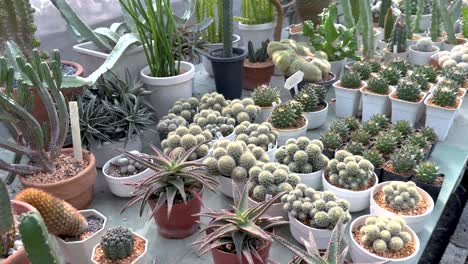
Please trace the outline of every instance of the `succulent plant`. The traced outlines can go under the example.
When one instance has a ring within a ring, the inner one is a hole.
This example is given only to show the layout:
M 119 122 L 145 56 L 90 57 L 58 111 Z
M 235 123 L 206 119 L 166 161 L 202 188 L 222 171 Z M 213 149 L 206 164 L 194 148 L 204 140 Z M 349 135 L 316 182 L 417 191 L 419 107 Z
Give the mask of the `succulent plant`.
M 393 27 L 390 38 L 388 42 L 387 51 L 393 53 L 393 52 L 400 53 L 405 52 L 406 50 L 407 27 L 405 23 L 399 19 L 398 18 Z M 395 46 L 397 48 L 395 52 L 394 50 Z
M 356 73 L 359 74 L 361 80 L 368 80 L 372 71 L 372 69 L 369 63 L 367 62 L 356 62 L 351 66 L 351 70 Z
M 382 129 L 379 124 L 375 121 L 371 119 L 370 119 L 363 124 L 362 128 L 371 136 L 376 136 Z
M 405 143 L 417 146 L 418 147 L 421 149 L 425 149 L 428 147 L 429 143 L 426 137 L 420 132 L 416 132 L 411 134 L 406 138 Z
M 414 159 L 415 163 L 416 165 L 424 159 L 424 154 L 423 149 L 422 149 L 418 146 L 414 144 L 403 144 L 400 149 L 399 151 L 402 152 L 407 153 Z
M 385 185 L 382 189 L 384 196 L 385 203 L 398 212 L 414 209 L 418 208 L 419 203 L 422 199 L 420 195 L 414 182 L 398 182 L 394 181 L 389 184 Z
M 238 125 L 234 130 L 236 134 L 236 141 L 243 141 L 250 148 L 257 146 L 257 147 L 261 147 L 264 151 L 268 151 L 270 146 L 272 149 L 276 145 L 278 134 L 275 130 L 274 132 L 271 124 L 267 122 L 260 124 L 251 123 L 246 121 Z
M 250 188 L 251 192 L 250 195 L 254 200 L 259 202 L 265 200 L 268 195 L 275 196 L 276 194 L 285 192 L 288 193 L 293 190 L 300 181 L 301 178 L 296 174 L 291 174 L 289 168 L 285 165 L 281 165 L 276 162 L 269 162 L 267 163 L 259 164 L 251 168 L 248 173 L 250 180 Z
M 413 128 L 410 122 L 406 120 L 398 120 L 398 121 L 394 123 L 393 128 L 395 130 L 402 134 L 404 136 L 406 136 L 412 133 L 413 132 Z
M 407 60 L 397 59 L 389 63 L 388 67 L 393 67 L 397 69 L 400 74 L 401 77 L 403 77 L 407 76 L 410 70 L 413 70 L 414 67 L 412 63 Z
M 143 165 L 133 160 L 126 157 L 123 157 L 111 162 L 111 164 L 119 168 L 120 168 L 120 173 L 123 175 L 134 175 L 138 174 L 144 170 L 146 169 Z
M 324 146 L 320 140 L 311 140 L 306 137 L 300 137 L 296 139 L 291 138 L 287 140 L 286 145 L 282 146 L 276 150 L 275 155 L 276 160 L 281 164 L 287 165 L 290 171 L 296 173 L 312 173 L 321 170 L 325 168 L 328 162 L 328 158 L 324 155 L 322 153 Z
M 375 138 L 375 148 L 383 155 L 388 155 L 393 153 L 397 147 L 398 143 L 399 143 L 396 137 L 391 133 L 383 133 Z
M 390 88 L 389 90 L 389 85 L 388 80 L 380 76 L 377 76 L 379 77 L 369 79 L 368 82 L 367 90 L 374 93 L 378 94 L 385 95 L 389 94 Z
M 354 155 L 362 155 L 366 148 L 362 143 L 358 142 L 351 141 L 347 143 L 343 149 L 349 152 Z
M 332 130 L 328 130 L 328 131 L 321 133 L 320 139 L 322 142 L 325 150 L 326 149 L 331 150 L 335 150 L 339 148 L 343 143 L 341 138 L 339 135 L 339 134 Z
M 444 67 L 441 73 L 441 76 L 453 81 L 460 87 L 464 87 L 464 85 L 467 79 L 468 74 L 468 70 L 464 68 L 456 66 L 452 66 L 450 67 Z
M 249 41 L 247 47 L 248 45 L 248 49 L 247 58 L 251 63 L 259 63 L 266 62 L 269 58 L 269 56 L 267 52 L 267 47 L 270 41 L 268 38 L 267 40 L 261 42 L 261 47 L 256 50 L 255 49 L 253 45 L 252 41 Z
M 390 160 L 393 170 L 396 173 L 404 175 L 411 175 L 416 165 L 416 161 L 414 156 L 408 151 L 403 151 L 401 148 L 400 150 L 391 155 Z
M 429 90 L 430 86 L 428 81 L 424 75 L 417 73 L 412 73 L 408 78 L 409 81 L 413 82 L 419 86 L 420 90 L 426 92 Z
M 228 106 L 229 102 L 229 101 L 225 99 L 223 95 L 216 92 L 205 94 L 201 97 L 199 105 L 199 111 L 204 110 L 212 110 L 217 111 L 221 113 L 222 109 L 227 106 Z
M 394 67 L 388 67 L 381 71 L 381 76 L 388 81 L 389 85 L 397 85 L 399 80 L 401 77 L 401 75 L 398 69 Z
M 335 132 L 340 136 L 342 140 L 347 139 L 349 135 L 350 129 L 345 119 L 340 119 L 333 121 L 330 125 L 330 130 Z
M 350 137 L 353 142 L 361 143 L 361 144 L 365 145 L 369 144 L 370 136 L 370 135 L 367 131 L 362 128 L 352 132 Z
M 134 238 L 132 232 L 127 228 L 121 226 L 117 226 L 110 229 L 101 237 L 100 245 L 106 258 L 112 260 L 118 260 L 123 259 L 129 256 L 133 252 L 134 248 Z
M 332 230 L 341 218 L 344 224 L 345 223 L 349 222 L 351 218 L 349 211 L 349 202 L 346 200 L 340 200 L 330 191 L 319 192 L 314 189 L 303 184 L 298 184 L 295 189 L 282 197 L 283 209 L 289 213 L 293 217 L 294 217 L 313 228 Z
M 345 118 L 344 121 L 346 124 L 346 125 L 350 132 L 352 132 L 357 130 L 362 127 L 361 126 L 360 120 L 354 117 L 348 117 L 350 118 Z
M 419 74 L 425 77 L 428 82 L 432 83 L 436 83 L 437 81 L 437 75 L 438 77 L 437 70 L 431 65 L 423 65 L 415 67 L 413 75 L 414 74 Z
M 198 125 L 204 130 L 210 131 L 213 137 L 217 137 L 218 131 L 224 138 L 230 134 L 234 131 L 234 127 L 236 123 L 235 119 L 230 117 L 222 116 L 220 112 L 213 110 L 209 110 L 205 109 L 199 113 L 194 116 L 194 124 Z
M 188 127 L 180 127 L 174 131 L 169 133 L 167 138 L 161 142 L 161 145 L 165 154 L 169 154 L 173 151 L 180 152 L 185 152 L 198 145 L 198 148 L 186 159 L 189 161 L 197 160 L 202 158 L 208 155 L 209 149 L 210 147 L 208 143 L 213 139 L 212 133 L 208 129 L 203 130 L 200 126 L 193 124 Z
M 382 168 L 385 161 L 382 154 L 376 149 L 367 149 L 369 150 L 365 150 L 362 155 L 364 159 L 365 159 L 372 163 L 375 169 L 376 168 Z
M 424 127 L 420 129 L 421 134 L 426 138 L 426 140 L 432 144 L 434 144 L 438 139 L 437 135 L 434 129 L 430 127 Z
M 427 184 L 431 185 L 436 183 L 438 178 L 441 174 L 439 170 L 439 168 L 434 162 L 430 161 L 423 161 L 417 165 L 414 171 L 415 175 L 417 181 Z
M 182 117 L 172 113 L 170 113 L 162 118 L 158 123 L 156 128 L 159 133 L 168 133 L 176 130 L 178 127 L 183 126 L 185 127 L 188 126 L 188 122 Z
M 372 116 L 371 116 L 370 120 L 371 120 L 377 124 L 379 128 L 383 129 L 387 128 L 390 124 L 390 119 L 386 116 L 382 114 L 376 114 Z
M 319 110 L 323 108 L 325 98 L 326 94 L 326 90 L 322 86 L 317 84 L 309 83 L 296 95 L 295 95 L 294 99 L 300 103 L 301 103 L 304 108 L 303 111 L 306 112 L 314 112 Z
M 1 238 L 0 247 L 0 257 L 4 257 L 8 254 L 8 250 L 14 246 L 14 244 L 16 233 L 15 226 L 15 222 L 11 205 L 9 192 L 6 183 L 2 180 L 0 180 L 0 240 Z
M 443 107 L 455 107 L 457 104 L 457 95 L 458 91 L 453 90 L 447 87 L 438 87 L 432 92 L 432 96 L 431 100 L 433 104 Z
M 382 70 L 382 66 L 380 61 L 378 60 L 371 60 L 367 61 L 367 63 L 371 69 L 372 74 L 373 73 L 377 73 L 381 71 Z
M 276 87 L 272 87 L 264 84 L 259 86 L 253 91 L 251 95 L 253 100 L 254 100 L 255 105 L 262 107 L 271 107 L 273 103 L 279 103 L 280 97 L 279 91 Z
M 425 38 L 421 38 L 416 42 L 415 47 L 416 50 L 422 52 L 432 52 L 433 50 L 433 44 L 431 38 L 427 37 L 423 37 Z
M 360 88 L 362 82 L 359 73 L 350 71 L 351 72 L 346 72 L 341 75 L 340 79 L 340 83 L 342 87 L 346 88 L 355 89 Z
M 295 101 L 289 101 L 289 102 L 281 104 L 274 108 L 271 117 L 271 122 L 274 128 L 289 128 L 293 126 L 299 119 L 302 115 L 303 107 L 299 102 Z
M 224 107 L 222 111 L 222 115 L 226 117 L 230 117 L 235 119 L 237 124 L 247 121 L 252 122 L 256 117 L 260 110 L 259 106 L 255 105 L 254 101 L 250 98 L 245 98 L 241 100 L 237 99 L 232 100 L 228 106 Z
M 326 170 L 328 177 L 330 183 L 336 186 L 351 190 L 356 190 L 367 189 L 369 186 L 369 182 L 374 176 L 374 167 L 370 161 L 366 160 L 361 156 L 354 155 L 344 150 L 340 150 L 335 153 L 335 158 L 329 161 Z
M 175 102 L 173 106 L 169 109 L 168 113 L 171 113 L 184 118 L 187 122 L 191 123 L 193 120 L 194 115 L 197 113 L 197 110 L 199 106 L 199 100 L 195 97 L 191 97 L 187 99 L 180 99 Z
M 396 89 L 396 98 L 400 99 L 401 100 L 412 102 L 416 102 L 420 99 L 421 91 L 419 86 L 415 83 L 411 81 L 407 80 L 402 80 L 398 85 Z

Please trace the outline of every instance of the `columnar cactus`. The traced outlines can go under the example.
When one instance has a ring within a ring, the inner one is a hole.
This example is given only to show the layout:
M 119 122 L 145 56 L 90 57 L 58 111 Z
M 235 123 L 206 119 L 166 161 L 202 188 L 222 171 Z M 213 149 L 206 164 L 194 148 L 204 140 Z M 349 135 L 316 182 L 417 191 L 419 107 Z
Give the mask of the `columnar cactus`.
M 187 120 L 184 119 L 184 118 L 173 113 L 170 113 L 162 118 L 158 123 L 156 128 L 159 133 L 168 133 L 174 131 L 179 127 L 182 126 L 187 126 L 188 124 Z
M 208 129 L 203 130 L 200 126 L 193 124 L 188 127 L 180 127 L 173 132 L 169 133 L 168 138 L 162 141 L 161 145 L 165 154 L 167 155 L 175 150 L 178 151 L 185 152 L 198 145 L 202 143 L 209 143 L 213 138 L 212 134 Z M 209 144 L 203 144 L 198 147 L 188 158 L 189 161 L 200 159 L 208 155 L 209 149 Z
M 146 167 L 132 159 L 130 159 L 126 157 L 122 157 L 110 163 L 113 165 L 119 168 L 120 168 L 120 173 L 124 175 L 135 175 L 141 172 L 146 169 Z
M 392 34 L 394 23 L 394 17 L 392 8 L 389 8 L 385 16 L 384 27 L 384 35 L 383 40 L 386 42 L 390 41 L 391 36 Z
M 393 27 L 392 33 L 387 46 L 388 51 L 393 53 L 394 52 L 401 53 L 406 51 L 406 50 L 407 28 L 404 22 L 403 22 L 398 19 L 395 23 Z M 396 50 L 394 51 L 395 46 Z
M 398 99 L 411 102 L 415 102 L 419 100 L 420 99 L 421 91 L 418 85 L 415 83 L 411 81 L 407 80 L 402 80 L 398 85 L 396 89 L 396 94 L 395 94 Z
M 168 113 L 171 113 L 184 118 L 187 122 L 191 123 L 193 120 L 194 115 L 198 112 L 197 111 L 199 105 L 199 101 L 198 99 L 194 97 L 189 97 L 191 98 L 177 100 L 172 107 L 172 108 L 169 109 Z
M 438 6 L 438 1 L 434 0 L 433 0 L 432 7 L 432 13 L 430 31 L 430 36 L 433 42 L 434 41 L 439 41 L 441 36 L 441 31 L 440 26 L 441 22 L 440 13 Z
M 128 229 L 124 227 L 119 226 L 110 229 L 105 233 L 101 239 L 100 245 L 106 258 L 108 259 L 115 260 L 123 259 L 129 256 L 133 252 L 134 248 L 134 238 L 132 232 Z
M 384 197 L 385 203 L 389 206 L 394 209 L 398 212 L 403 212 L 409 210 L 418 208 L 419 203 L 422 199 L 416 187 L 415 183 L 410 181 L 411 182 L 392 182 L 384 186 L 382 190 Z
M 5 183 L 0 179 L 0 257 L 5 256 L 11 247 L 12 249 L 15 238 L 15 224 L 13 216 L 9 193 Z
M 194 124 L 198 125 L 203 129 L 211 132 L 213 137 L 217 137 L 217 132 L 221 133 L 225 137 L 232 133 L 234 129 L 236 123 L 235 119 L 230 117 L 222 116 L 220 112 L 213 110 L 202 110 L 201 112 L 195 115 L 193 120 Z
M 329 161 L 326 170 L 330 183 L 336 186 L 351 190 L 360 190 L 368 188 L 371 180 L 374 176 L 374 166 L 369 161 L 364 159 L 362 156 L 354 155 L 344 150 L 340 150 L 335 153 L 335 158 Z
M 237 124 L 247 121 L 252 122 L 256 117 L 260 110 L 260 109 L 254 102 L 251 98 L 245 98 L 241 100 L 237 99 L 232 100 L 228 106 L 224 107 L 222 111 L 222 115 L 226 117 L 230 117 L 235 119 Z
M 276 160 L 281 164 L 287 165 L 290 171 L 296 173 L 312 173 L 324 169 L 328 163 L 328 158 L 324 155 L 322 153 L 324 146 L 320 140 L 311 140 L 306 137 L 300 137 L 297 139 L 288 139 L 285 145 L 276 150 L 275 155 Z
M 277 194 L 282 192 L 286 192 L 288 193 L 293 190 L 300 181 L 300 177 L 296 174 L 290 173 L 288 166 L 284 165 L 274 162 L 269 162 L 267 163 L 259 164 L 251 168 L 248 173 L 251 183 L 251 197 L 258 202 L 265 201 L 267 195 L 275 196 Z
M 271 107 L 273 103 L 279 103 L 280 98 L 279 91 L 277 88 L 267 85 L 263 84 L 255 89 L 252 93 L 252 98 L 254 101 L 255 105 L 262 107 Z
M 278 134 L 275 130 L 274 132 L 271 123 L 265 122 L 259 125 L 260 124 L 251 123 L 246 121 L 243 122 L 234 129 L 236 136 L 236 141 L 242 141 L 246 143 L 249 147 L 253 146 L 257 146 L 262 148 L 263 150 L 268 151 L 270 146 L 272 149 L 276 144 Z
M 358 142 L 351 141 L 347 143 L 344 149 L 345 150 L 349 152 L 354 155 L 362 155 L 366 148 L 362 143 Z
M 351 220 L 351 216 L 349 212 L 349 202 L 346 200 L 339 200 L 332 192 L 328 191 L 320 192 L 310 187 L 308 187 L 304 184 L 298 184 L 295 189 L 282 197 L 281 200 L 283 204 L 283 209 L 289 213 L 293 217 L 294 217 L 313 228 L 332 230 L 340 218 L 343 218 L 343 223 L 347 223 Z
M 217 111 L 221 113 L 222 109 L 227 106 L 228 106 L 230 100 L 226 100 L 223 95 L 216 92 L 212 93 L 206 94 L 202 96 L 200 101 L 199 108 L 200 111 L 205 109 Z
M 438 178 L 441 174 L 438 167 L 434 162 L 428 161 L 424 161 L 417 165 L 414 171 L 415 171 L 415 176 L 417 181 L 427 184 L 435 184 Z
M 326 94 L 326 90 L 320 85 L 309 83 L 293 98 L 298 102 L 301 103 L 304 108 L 303 111 L 306 112 L 314 112 L 319 110 L 324 107 L 324 102 Z
M 417 41 L 415 46 L 417 51 L 424 52 L 432 52 L 433 50 L 432 40 L 429 38 L 422 38 Z
M 290 101 L 287 103 L 281 104 L 274 108 L 271 117 L 271 122 L 274 128 L 291 128 L 298 120 L 302 116 L 303 106 L 299 102 L 295 101 Z

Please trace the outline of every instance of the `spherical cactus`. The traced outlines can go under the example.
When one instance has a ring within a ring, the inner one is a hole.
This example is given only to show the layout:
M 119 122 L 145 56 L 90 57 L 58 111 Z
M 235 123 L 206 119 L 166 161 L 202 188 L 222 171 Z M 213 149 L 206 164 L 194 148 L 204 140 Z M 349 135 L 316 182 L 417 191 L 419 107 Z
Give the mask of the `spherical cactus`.
M 314 218 L 315 225 L 319 228 L 325 228 L 329 225 L 330 221 L 328 214 L 322 211 L 315 213 L 313 220 Z
M 282 164 L 287 165 L 292 172 L 301 173 L 310 173 L 318 171 L 326 167 L 328 162 L 328 158 L 324 155 L 321 152 L 323 146 L 319 140 L 312 141 L 305 137 L 301 137 L 296 140 L 288 140 L 287 144 L 279 148 L 275 153 L 275 158 Z
M 383 253 L 387 251 L 387 243 L 383 240 L 382 239 L 378 239 L 374 241 L 372 245 L 374 251 L 375 251 L 379 253 Z
M 118 226 L 108 230 L 103 236 L 100 243 L 101 247 L 106 258 L 113 260 L 117 260 L 126 258 L 133 252 L 134 248 L 134 241 L 133 234 L 126 228 Z
M 385 185 L 383 189 L 382 189 L 384 197 L 385 203 L 388 205 L 398 213 L 403 212 L 417 208 L 418 208 L 420 202 L 422 198 L 418 192 L 414 183 L 412 182 L 391 182 L 391 184 Z
M 354 190 L 358 190 L 370 188 L 369 187 L 370 182 L 374 176 L 374 168 L 372 164 L 368 161 L 357 155 L 353 155 L 343 150 L 341 150 L 336 152 L 335 159 L 329 161 L 326 170 L 331 184 L 347 189 Z
M 217 166 L 218 164 L 218 169 L 221 174 L 225 176 L 231 176 L 231 174 L 233 170 L 236 166 L 236 161 L 231 157 L 227 155 L 223 156 L 218 160 Z

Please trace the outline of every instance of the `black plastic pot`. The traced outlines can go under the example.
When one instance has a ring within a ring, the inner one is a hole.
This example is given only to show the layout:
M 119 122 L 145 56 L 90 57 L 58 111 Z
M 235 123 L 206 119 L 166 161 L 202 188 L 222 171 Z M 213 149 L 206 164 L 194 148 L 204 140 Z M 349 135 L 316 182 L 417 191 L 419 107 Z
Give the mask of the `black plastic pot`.
M 374 168 L 374 171 L 378 178 L 379 182 L 382 182 L 383 170 L 383 168 Z
M 387 171 L 384 167 L 382 177 L 382 182 L 393 181 L 400 181 L 407 182 L 411 180 L 413 175 L 407 176 L 400 175 L 389 171 Z
M 331 86 L 336 80 L 336 76 L 332 73 L 330 71 L 329 76 L 330 76 L 329 80 L 324 81 L 314 82 L 314 83 L 319 85 L 328 90 Z M 298 91 L 300 91 L 304 88 L 303 87 L 312 82 L 311 82 L 304 80 L 298 84 Z M 295 94 L 295 90 L 294 89 L 290 89 L 290 93 L 293 98 L 294 98 Z M 291 76 L 285 76 L 285 79 L 289 78 Z
M 416 178 L 415 181 L 415 182 L 417 186 L 424 190 L 431 196 L 434 201 L 435 202 L 436 202 L 442 186 L 429 184 L 423 183 L 419 181 L 418 182 Z M 444 177 L 444 175 L 440 175 L 443 177 Z
M 215 49 L 209 52 L 207 56 L 210 60 L 212 64 L 213 71 L 216 87 L 216 91 L 221 94 L 227 99 L 232 99 L 241 98 L 242 94 L 243 80 L 243 73 L 244 69 L 243 66 L 244 60 L 247 54 L 246 50 L 241 48 L 233 48 L 233 57 L 223 57 L 223 48 L 218 48 L 220 49 Z
M 335 150 L 325 149 L 324 147 L 323 152 L 323 154 L 329 158 L 329 159 L 333 159 L 334 158 Z

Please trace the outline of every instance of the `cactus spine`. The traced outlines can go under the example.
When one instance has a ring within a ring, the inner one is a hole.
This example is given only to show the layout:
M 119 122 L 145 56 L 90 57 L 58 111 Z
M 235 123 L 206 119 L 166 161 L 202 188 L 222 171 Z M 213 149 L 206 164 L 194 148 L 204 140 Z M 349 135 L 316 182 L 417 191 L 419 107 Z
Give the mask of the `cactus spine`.
M 386 42 L 388 42 L 390 40 L 393 29 L 394 23 L 394 18 L 392 8 L 389 8 L 385 16 L 384 29 L 384 36 L 383 40 Z
M 440 12 L 438 6 L 438 1 L 434 0 L 432 6 L 432 16 L 431 21 L 430 34 L 432 41 L 437 41 L 437 40 L 440 36 L 441 32 L 440 27 L 441 20 L 440 22 Z
M 374 40 L 373 21 L 370 1 L 366 0 L 361 0 L 360 3 L 360 11 L 361 9 L 360 16 L 361 25 L 363 32 L 363 46 L 364 48 L 363 53 L 366 58 L 371 58 L 373 54 L 374 50 Z
M 400 53 L 405 52 L 406 48 L 406 37 L 407 25 L 399 20 L 397 20 L 393 28 L 393 29 L 390 40 L 388 44 L 388 48 L 391 52 L 395 52 Z M 396 51 L 393 50 L 396 45 Z
M 102 238 L 100 244 L 106 258 L 113 260 L 123 259 L 129 256 L 133 252 L 134 248 L 134 239 L 131 231 L 123 227 L 119 226 L 108 230 L 106 234 Z
M 14 224 L 14 220 L 10 200 L 9 193 L 7 189 L 6 184 L 0 179 L 0 257 L 1 257 L 7 254 L 8 249 L 12 247 L 14 242 L 15 235 Z
M 416 13 L 414 23 L 412 28 L 412 32 L 420 32 L 420 24 L 422 15 L 424 10 L 425 4 L 425 0 L 418 0 L 417 10 Z
M 405 15 L 406 33 L 406 39 L 411 39 L 413 34 L 412 30 L 411 15 L 411 1 L 413 0 L 405 0 Z
M 391 0 L 382 0 L 380 10 L 379 18 L 379 22 L 378 23 L 379 27 L 384 27 L 385 22 L 386 14 L 388 14 L 388 10 L 391 9 Z
M 25 249 L 27 253 L 28 257 L 32 264 L 42 264 L 46 263 L 51 264 L 55 264 L 60 263 L 57 255 L 53 249 L 52 242 L 47 231 L 47 227 L 46 227 L 42 218 L 38 212 L 29 212 L 21 216 L 20 220 L 19 229 Z
M 233 57 L 232 44 L 233 23 L 232 18 L 232 4 L 233 6 L 232 0 L 223 0 L 222 4 L 223 20 L 222 22 L 223 26 L 222 33 L 223 31 L 223 45 L 224 57 Z

